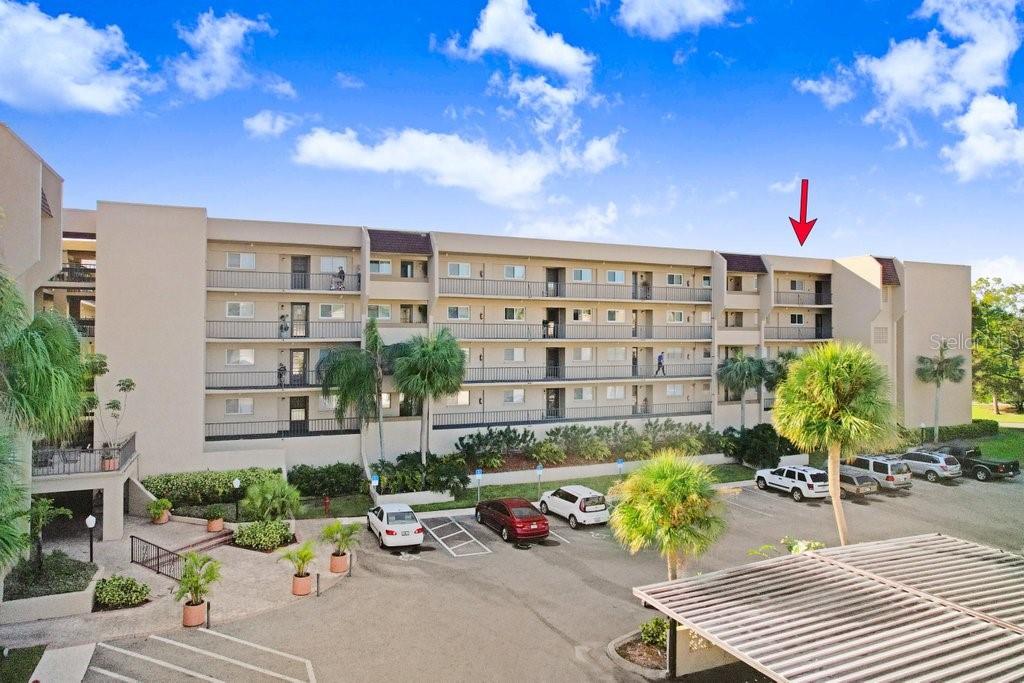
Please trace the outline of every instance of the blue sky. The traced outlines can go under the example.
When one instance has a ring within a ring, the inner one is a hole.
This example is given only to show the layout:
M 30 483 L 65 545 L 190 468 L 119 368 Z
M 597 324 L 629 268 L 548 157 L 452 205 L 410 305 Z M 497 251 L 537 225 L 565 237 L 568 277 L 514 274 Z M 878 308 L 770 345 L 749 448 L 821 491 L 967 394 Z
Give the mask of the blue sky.
M 211 215 L 423 229 L 530 235 L 821 256 L 870 253 L 977 265 L 978 271 L 1024 281 L 1020 219 L 1024 138 L 1015 107 L 1021 99 L 1020 10 L 1012 0 L 738 2 L 733 0 L 484 0 L 453 2 L 247 2 L 240 5 L 182 2 L 42 2 L 35 6 L 0 0 L 0 115 L 64 175 L 67 206 L 90 207 L 99 199 L 207 206 Z M 819 222 L 804 248 L 798 246 L 787 219 L 798 214 L 798 177 L 810 178 L 810 216 Z

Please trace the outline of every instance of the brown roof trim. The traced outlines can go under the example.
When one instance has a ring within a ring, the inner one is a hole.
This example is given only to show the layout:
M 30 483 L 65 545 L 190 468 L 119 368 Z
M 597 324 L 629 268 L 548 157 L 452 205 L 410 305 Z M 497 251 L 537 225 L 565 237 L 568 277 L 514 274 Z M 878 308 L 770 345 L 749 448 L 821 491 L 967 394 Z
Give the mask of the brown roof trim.
M 875 260 L 880 264 L 881 272 L 881 285 L 900 286 L 901 284 L 895 263 L 895 259 L 890 257 L 877 257 L 876 255 Z
M 371 251 L 379 252 L 432 255 L 433 251 L 431 240 L 429 233 L 373 229 L 368 229 Z
M 727 271 L 755 273 L 767 273 L 768 271 L 761 256 L 757 255 L 752 255 L 729 253 L 721 253 L 721 255 L 726 261 L 727 267 Z

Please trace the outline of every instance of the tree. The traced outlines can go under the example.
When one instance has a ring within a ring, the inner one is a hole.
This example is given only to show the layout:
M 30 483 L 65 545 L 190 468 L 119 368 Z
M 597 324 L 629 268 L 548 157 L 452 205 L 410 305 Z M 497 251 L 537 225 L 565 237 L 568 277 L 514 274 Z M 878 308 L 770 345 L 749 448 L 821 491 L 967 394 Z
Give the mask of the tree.
M 1004 285 L 1000 279 L 981 279 L 976 281 L 973 288 L 974 298 L 972 308 L 972 365 L 973 393 L 978 400 L 992 400 L 995 412 L 999 414 L 1001 398 L 1013 403 L 1018 413 L 1024 413 L 1024 285 Z
M 30 544 L 28 534 L 25 533 L 23 519 L 28 514 L 24 507 L 26 496 L 26 488 L 22 482 L 21 467 L 15 451 L 13 435 L 0 423 L 0 570 L 16 563 Z
M 34 560 L 38 570 L 42 571 L 43 557 L 43 545 L 42 536 L 44 528 L 57 519 L 62 518 L 71 519 L 72 515 L 71 510 L 54 505 L 53 500 L 47 497 L 39 497 L 32 500 L 29 516 L 30 520 L 30 534 L 34 547 Z
M 966 372 L 964 368 L 965 359 L 962 355 L 948 356 L 949 344 L 946 340 L 939 345 L 938 355 L 931 357 L 922 355 L 917 357 L 917 367 L 915 373 L 919 381 L 935 384 L 934 409 L 933 441 L 938 442 L 939 436 L 940 392 L 943 382 L 959 383 L 964 379 Z
M 251 519 L 260 520 L 278 520 L 288 517 L 293 517 L 299 510 L 301 504 L 299 489 L 289 484 L 282 478 L 275 477 L 249 486 L 241 503 L 243 509 Z
M 426 466 L 426 454 L 429 450 L 429 421 L 432 402 L 435 398 L 454 394 L 460 390 L 465 375 L 465 357 L 457 341 L 448 329 L 443 329 L 432 336 L 417 335 L 408 345 L 407 352 L 395 360 L 394 377 L 400 391 L 422 403 L 421 427 L 419 448 L 422 465 Z
M 113 422 L 112 431 L 108 431 L 102 411 L 99 415 L 101 427 L 107 437 L 109 445 L 114 446 L 119 445 L 119 430 L 127 404 L 128 395 L 136 389 L 136 383 L 130 378 L 122 378 L 115 383 L 116 390 L 122 397 L 118 399 L 112 399 L 106 402 L 103 407 L 108 413 Z
M 787 377 L 790 365 L 801 357 L 794 351 L 785 350 L 787 351 L 780 351 L 775 359 L 766 361 L 765 368 L 764 384 L 766 389 L 773 393 L 777 388 Z
M 828 480 L 829 492 L 841 545 L 847 545 L 848 533 L 840 496 L 839 471 L 841 457 L 852 458 L 859 450 L 885 446 L 894 438 L 893 407 L 889 399 L 890 385 L 885 370 L 868 350 L 857 344 L 829 343 L 816 348 L 791 365 L 786 380 L 778 387 L 774 412 L 774 419 L 778 432 L 806 452 L 826 450 L 828 455 Z
M 760 390 L 765 374 L 765 362 L 760 358 L 745 355 L 741 352 L 738 356 L 727 358 L 719 367 L 717 373 L 718 380 L 728 391 L 739 395 L 740 403 L 741 431 L 746 428 L 745 410 L 746 404 L 744 399 L 747 391 L 757 387 L 760 403 Z

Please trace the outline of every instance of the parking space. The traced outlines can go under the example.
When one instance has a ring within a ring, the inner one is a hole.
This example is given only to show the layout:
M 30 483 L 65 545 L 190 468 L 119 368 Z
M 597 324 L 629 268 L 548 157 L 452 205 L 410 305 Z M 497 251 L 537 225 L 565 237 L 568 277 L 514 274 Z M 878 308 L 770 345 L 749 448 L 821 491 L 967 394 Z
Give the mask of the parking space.
M 493 551 L 478 538 L 479 530 L 473 534 L 465 525 L 473 518 L 467 517 L 462 518 L 448 517 L 437 517 L 421 520 L 424 527 L 430 536 L 445 550 L 454 558 L 469 557 L 489 554 Z

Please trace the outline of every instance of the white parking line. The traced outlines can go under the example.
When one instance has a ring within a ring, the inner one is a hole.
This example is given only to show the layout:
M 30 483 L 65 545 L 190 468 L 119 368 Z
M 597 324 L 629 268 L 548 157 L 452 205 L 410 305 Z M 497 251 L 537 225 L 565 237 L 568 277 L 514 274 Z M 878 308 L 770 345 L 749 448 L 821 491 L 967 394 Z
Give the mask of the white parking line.
M 316 683 L 316 678 L 314 674 L 312 664 L 309 659 L 281 651 L 219 632 L 200 627 L 197 631 L 225 639 L 257 649 L 266 652 L 297 661 L 305 665 L 307 672 L 309 683 Z
M 151 639 L 181 648 L 244 668 L 268 676 L 293 683 L 305 683 L 304 681 L 280 674 L 252 664 L 235 659 L 190 645 L 156 635 L 149 635 Z
M 571 541 L 570 541 L 561 535 L 554 531 L 549 528 L 549 534 L 556 537 L 557 538 L 564 542 L 564 543 L 571 544 Z
M 771 518 L 775 516 L 773 515 L 742 504 L 738 503 L 731 499 L 726 498 L 726 502 L 730 504 L 748 511 L 767 517 Z
M 116 652 L 120 654 L 142 660 L 160 667 L 168 669 L 184 675 L 206 681 L 209 683 L 224 683 L 223 681 L 205 675 L 164 661 L 135 652 L 104 643 L 97 643 L 97 646 Z
M 454 557 L 466 557 L 493 553 L 490 549 L 480 541 L 461 524 L 452 518 L 448 518 L 449 521 L 432 528 L 429 524 L 425 523 L 423 525 L 435 540 Z M 470 540 L 465 543 L 460 543 L 450 547 L 443 539 L 463 533 L 464 533 Z M 455 525 L 460 531 L 442 536 L 438 536 L 436 530 L 451 525 Z M 474 543 L 481 549 L 473 552 L 464 552 L 456 553 L 454 549 Z
M 125 683 L 141 683 L 137 680 L 96 666 L 89 666 L 88 670 L 115 680 Z

